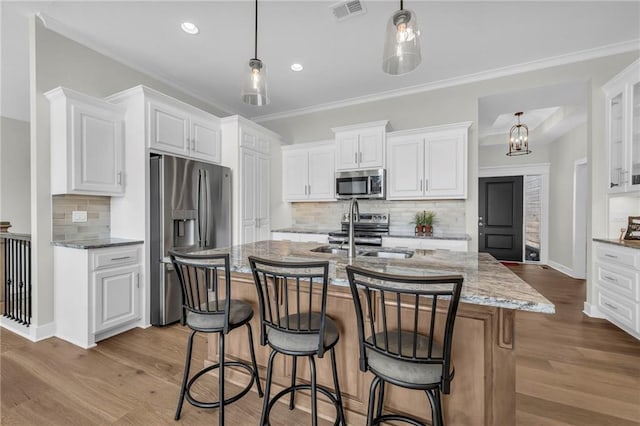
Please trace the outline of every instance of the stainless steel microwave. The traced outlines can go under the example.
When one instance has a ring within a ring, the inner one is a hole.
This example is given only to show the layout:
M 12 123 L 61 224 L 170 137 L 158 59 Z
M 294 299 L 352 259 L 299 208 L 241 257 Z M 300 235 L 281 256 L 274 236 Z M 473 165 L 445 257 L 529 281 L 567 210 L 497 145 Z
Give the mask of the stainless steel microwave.
M 370 170 L 364 170 L 340 172 L 336 172 L 336 197 L 339 199 L 349 199 L 353 198 L 364 199 L 386 199 L 386 169 L 372 169 Z

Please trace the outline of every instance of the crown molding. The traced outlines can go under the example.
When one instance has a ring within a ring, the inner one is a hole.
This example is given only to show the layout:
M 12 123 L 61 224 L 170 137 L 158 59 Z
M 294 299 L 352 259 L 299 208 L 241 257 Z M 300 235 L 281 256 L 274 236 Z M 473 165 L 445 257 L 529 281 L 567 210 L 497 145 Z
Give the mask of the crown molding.
M 578 62 L 624 53 L 636 50 L 640 51 L 640 38 L 627 41 L 542 59 L 476 73 L 409 87 L 381 92 L 375 94 L 362 96 L 295 109 L 278 113 L 268 114 L 251 117 L 252 120 L 259 123 L 350 106 L 429 91 L 503 77 Z
M 151 71 L 129 61 L 110 50 L 100 46 L 96 43 L 89 40 L 86 36 L 55 19 L 43 13 L 39 12 L 35 15 L 42 23 L 46 29 L 57 33 L 116 61 L 124 65 L 159 81 L 189 96 L 226 113 L 230 115 L 239 113 L 234 109 L 228 106 L 204 97 L 197 93 L 177 83 L 157 72 Z

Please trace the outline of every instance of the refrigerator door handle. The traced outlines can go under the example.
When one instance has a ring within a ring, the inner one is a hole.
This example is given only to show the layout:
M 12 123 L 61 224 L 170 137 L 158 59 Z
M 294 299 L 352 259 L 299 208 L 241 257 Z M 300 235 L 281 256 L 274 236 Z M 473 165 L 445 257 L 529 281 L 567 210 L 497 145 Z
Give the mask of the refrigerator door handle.
M 211 242 L 208 238 L 209 238 L 209 225 L 210 216 L 209 216 L 211 205 L 210 195 L 211 191 L 210 186 L 210 178 L 208 170 L 204 170 L 205 178 L 205 233 L 204 231 L 205 239 L 205 246 L 209 246 Z
M 202 181 L 203 177 L 201 168 L 198 171 L 197 195 L 197 211 L 198 233 L 198 245 L 201 246 L 202 244 L 202 236 L 203 232 L 202 225 L 202 208 L 203 210 L 202 201 Z

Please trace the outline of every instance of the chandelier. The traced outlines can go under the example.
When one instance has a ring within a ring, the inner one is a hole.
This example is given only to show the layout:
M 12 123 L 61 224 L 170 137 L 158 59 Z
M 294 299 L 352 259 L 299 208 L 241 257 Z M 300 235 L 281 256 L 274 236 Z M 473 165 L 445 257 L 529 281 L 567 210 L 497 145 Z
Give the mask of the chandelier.
M 509 137 L 509 150 L 506 155 L 510 156 L 523 155 L 530 154 L 531 152 L 528 147 L 528 129 L 527 125 L 520 123 L 520 118 L 523 114 L 523 112 L 516 112 L 515 115 L 517 118 L 517 124 L 512 126 L 510 130 Z

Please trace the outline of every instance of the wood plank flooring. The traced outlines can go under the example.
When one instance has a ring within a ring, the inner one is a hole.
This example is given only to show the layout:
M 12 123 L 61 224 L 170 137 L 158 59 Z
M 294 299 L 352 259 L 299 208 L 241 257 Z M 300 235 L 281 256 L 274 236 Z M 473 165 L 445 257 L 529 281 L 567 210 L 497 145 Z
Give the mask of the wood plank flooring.
M 95 349 L 83 350 L 56 338 L 36 343 L 31 343 L 3 329 L 0 335 L 0 424 L 5 425 L 91 425 L 95 424 L 144 425 L 176 424 L 173 419 L 182 372 L 187 331 L 179 325 L 165 328 L 136 329 L 99 343 Z M 518 312 L 516 328 L 517 380 L 517 425 L 640 425 L 640 342 L 605 321 L 587 318 L 581 313 L 585 287 L 584 281 L 571 279 L 554 270 L 530 265 L 516 265 L 511 269 L 556 304 L 556 315 L 547 315 Z M 228 407 L 226 414 L 229 425 L 254 425 L 258 423 L 262 401 L 251 391 L 239 402 Z M 217 424 L 217 410 L 202 410 L 185 403 L 180 424 Z M 310 425 L 309 415 L 299 410 L 288 411 L 284 405 L 273 410 L 272 425 Z M 198 337 L 194 351 L 194 366 L 201 365 L 206 354 L 206 337 Z M 199 397 L 215 397 L 216 382 L 212 377 L 197 389 Z M 232 333 L 231 338 L 245 338 L 241 330 Z M 229 385 L 229 395 L 236 389 Z

